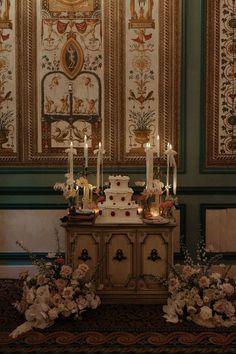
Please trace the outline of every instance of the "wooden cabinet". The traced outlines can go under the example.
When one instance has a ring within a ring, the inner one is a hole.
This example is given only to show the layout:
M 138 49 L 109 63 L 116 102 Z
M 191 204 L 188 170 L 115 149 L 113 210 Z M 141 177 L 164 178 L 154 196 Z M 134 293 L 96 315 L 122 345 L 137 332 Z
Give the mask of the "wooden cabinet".
M 69 223 L 65 225 L 67 242 L 66 253 L 67 262 L 74 268 L 81 262 L 86 262 L 93 273 L 98 261 L 102 260 L 99 269 L 98 285 L 102 287 L 98 292 L 103 302 L 110 303 L 162 303 L 166 301 L 167 295 L 167 289 L 161 286 L 149 277 L 143 277 L 143 275 L 154 275 L 167 277 L 169 268 L 173 261 L 173 236 L 174 224 L 158 225 L 137 224 L 133 225 L 129 224 L 99 224 L 89 225 Z

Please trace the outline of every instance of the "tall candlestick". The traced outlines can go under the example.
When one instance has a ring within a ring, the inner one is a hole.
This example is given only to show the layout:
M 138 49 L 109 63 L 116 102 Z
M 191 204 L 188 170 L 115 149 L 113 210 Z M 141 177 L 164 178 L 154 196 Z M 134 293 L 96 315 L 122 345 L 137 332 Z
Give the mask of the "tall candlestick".
M 174 156 L 178 153 L 172 149 L 172 145 L 168 143 L 167 145 L 167 149 L 165 153 L 167 156 L 167 169 L 166 188 L 166 193 L 167 199 L 169 196 L 169 191 L 170 187 L 169 182 L 169 170 L 171 166 L 173 170 L 173 194 L 176 195 L 177 181 L 177 170 L 175 158 Z
M 167 168 L 166 183 L 166 196 L 168 199 L 169 195 L 169 174 L 170 160 L 170 156 L 169 151 L 170 153 L 170 144 L 168 141 L 167 145 L 167 149 L 165 153 L 167 156 Z
M 169 154 L 170 158 L 170 162 L 169 160 L 170 167 L 172 167 L 173 173 L 173 194 L 176 195 L 177 183 L 177 168 L 175 159 L 175 155 L 178 153 L 172 149 L 172 145 L 170 145 L 170 150 Z
M 85 170 L 88 166 L 88 146 L 87 141 L 87 137 L 85 134 L 84 139 L 84 164 Z
M 73 148 L 73 143 L 71 140 L 70 144 L 70 148 L 65 150 L 67 151 L 65 152 L 68 152 L 69 169 L 70 181 L 70 186 L 73 187 L 74 172 L 73 171 L 73 155 L 76 154 L 76 149 Z
M 145 150 L 146 154 L 146 187 L 147 189 L 151 189 L 152 188 L 153 176 L 153 151 L 152 151 L 150 143 L 147 143 L 146 146 Z
M 101 150 L 101 142 L 99 142 L 98 154 L 97 159 L 97 179 L 96 184 L 98 189 L 100 186 L 100 175 L 101 171 L 100 173 L 101 163 L 101 155 L 102 151 Z
M 70 165 L 69 169 L 69 172 L 72 178 L 73 174 L 73 144 L 72 140 L 70 144 L 69 155 L 69 167 Z
M 103 187 L 103 173 L 102 169 L 103 159 L 103 153 L 105 152 L 102 148 L 102 144 L 100 141 L 99 144 L 98 149 L 96 149 L 94 150 L 94 154 L 97 154 L 97 169 L 96 182 L 97 190 L 100 186 L 100 183 Z M 101 182 L 100 180 L 101 177 Z

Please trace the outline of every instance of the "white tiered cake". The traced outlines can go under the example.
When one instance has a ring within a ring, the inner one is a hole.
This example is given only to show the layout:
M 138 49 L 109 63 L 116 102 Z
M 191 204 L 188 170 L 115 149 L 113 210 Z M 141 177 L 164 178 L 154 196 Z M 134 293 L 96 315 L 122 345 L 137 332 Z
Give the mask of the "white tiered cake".
M 106 200 L 102 203 L 98 203 L 99 213 L 95 223 L 142 223 L 142 220 L 138 213 L 138 204 L 132 200 L 133 193 L 133 189 L 128 186 L 130 178 L 127 176 L 115 175 L 117 176 L 110 176 L 109 179 L 110 184 L 110 188 L 105 189 Z

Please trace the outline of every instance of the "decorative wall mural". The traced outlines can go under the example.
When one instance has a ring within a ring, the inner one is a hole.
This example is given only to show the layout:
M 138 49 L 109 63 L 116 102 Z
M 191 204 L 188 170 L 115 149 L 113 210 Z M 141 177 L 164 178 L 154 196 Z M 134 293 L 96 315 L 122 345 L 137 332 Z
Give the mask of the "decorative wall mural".
M 235 45 L 236 37 L 236 2 L 229 0 L 210 0 L 207 2 L 206 45 L 206 94 L 205 98 L 206 118 L 206 159 L 204 163 L 203 169 L 213 169 L 218 170 L 222 168 L 236 168 L 236 63 L 235 65 L 236 51 Z M 207 92 L 213 92 L 209 96 Z
M 169 141 L 179 153 L 180 150 L 179 141 L 180 88 L 179 90 L 180 78 L 180 39 L 179 34 L 180 27 L 177 15 L 180 9 L 180 2 L 142 0 L 130 0 L 126 5 L 126 24 L 125 41 L 126 45 L 125 49 L 126 73 L 125 119 L 124 128 L 126 137 L 125 146 L 123 153 L 123 159 L 130 164 L 136 164 L 145 159 L 145 147 L 148 141 L 155 152 L 157 149 L 157 136 L 159 135 L 161 146 L 161 155 L 163 160 L 164 152 Z
M 17 128 L 16 115 L 15 80 L 15 44 L 14 46 L 15 40 L 14 9 L 14 1 L 6 0 L 2 0 L 0 3 L 0 154 L 4 160 L 14 161 L 16 156 L 15 153 L 17 148 L 16 145 L 16 132 Z
M 94 9 L 94 4 L 95 0 L 49 0 L 48 5 L 50 11 L 58 12 L 69 11 L 93 11 Z
M 77 1 L 73 2 L 67 1 L 49 1 L 43 1 L 38 13 L 38 26 L 41 30 L 38 34 L 38 54 L 41 54 L 41 63 L 38 67 L 38 73 L 41 83 L 41 109 L 38 113 L 38 122 L 40 129 L 38 133 L 38 151 L 42 154 L 55 151 L 59 148 L 67 148 L 72 140 L 75 147 L 83 149 L 84 137 L 87 136 L 89 145 L 92 151 L 102 138 L 101 115 L 102 50 L 101 29 L 101 11 L 97 12 L 97 18 L 93 18 L 94 13 L 78 18 L 76 12 L 83 8 L 83 12 L 87 7 L 87 11 L 94 8 L 93 2 Z M 96 134 L 92 134 L 94 125 L 96 121 Z M 96 65 L 90 64 L 96 61 Z
M 150 140 L 154 143 L 154 136 L 158 134 L 157 100 L 158 94 L 158 88 L 157 84 L 158 74 L 158 39 L 155 32 L 155 22 L 152 18 L 153 14 L 153 1 L 138 1 L 130 0 L 130 9 L 129 29 L 127 32 L 127 78 L 127 100 L 126 107 L 128 115 L 126 142 L 126 151 L 145 155 L 145 146 Z M 154 11 L 158 18 L 157 2 L 156 1 Z M 129 16 L 128 10 L 127 15 Z
M 2 0 L 0 17 L 0 49 L 3 54 L 0 59 L 1 86 L 0 91 L 1 101 L 0 114 L 7 112 L 12 125 L 7 140 L 0 145 L 5 154 L 0 154 L 0 160 L 3 165 L 36 166 L 55 167 L 67 164 L 67 155 L 65 151 L 72 141 L 76 150 L 75 161 L 76 166 L 83 165 L 84 141 L 86 134 L 89 153 L 89 166 L 95 166 L 96 158 L 93 152 L 101 140 L 105 150 L 104 159 L 104 166 L 144 166 L 145 160 L 144 145 L 148 140 L 155 149 L 157 131 L 160 136 L 162 154 L 168 141 L 171 142 L 175 150 L 179 151 L 180 112 L 180 26 L 181 0 L 116 0 L 41 0 L 37 1 L 19 0 Z M 17 58 L 17 69 L 13 59 Z M 20 32 L 15 34 L 15 27 Z

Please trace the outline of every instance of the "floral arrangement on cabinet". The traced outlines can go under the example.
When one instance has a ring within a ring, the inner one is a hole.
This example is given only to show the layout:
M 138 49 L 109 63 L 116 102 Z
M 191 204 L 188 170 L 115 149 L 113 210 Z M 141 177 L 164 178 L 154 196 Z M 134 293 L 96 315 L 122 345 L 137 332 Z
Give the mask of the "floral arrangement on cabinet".
M 195 264 L 186 247 L 184 250 L 184 265 L 175 265 L 170 272 L 167 283 L 170 295 L 167 301 L 167 305 L 163 305 L 164 317 L 168 322 L 177 323 L 186 320 L 191 320 L 199 325 L 211 328 L 223 326 L 228 327 L 236 324 L 236 279 L 228 277 L 228 272 L 230 268 L 222 264 L 218 264 L 221 255 L 213 255 L 207 251 L 203 242 L 199 242 L 197 253 L 197 262 Z M 215 270 L 217 263 L 220 272 Z
M 55 183 L 54 190 L 62 192 L 63 196 L 68 202 L 69 209 L 69 213 L 74 213 L 75 209 L 81 209 L 96 210 L 97 201 L 100 200 L 102 194 L 99 188 L 97 188 L 89 183 L 86 177 L 82 176 L 75 180 L 71 178 L 70 174 L 65 174 L 66 179 L 66 183 Z
M 33 263 L 38 269 L 38 273 L 33 276 L 29 276 L 28 272 L 21 273 L 20 278 L 23 283 L 23 294 L 21 300 L 13 304 L 18 311 L 25 315 L 26 321 L 11 332 L 10 336 L 14 338 L 34 328 L 44 329 L 54 324 L 55 320 L 61 317 L 65 318 L 72 317 L 75 319 L 82 319 L 82 313 L 88 309 L 96 309 L 101 303 L 99 296 L 96 294 L 95 289 L 96 269 L 92 276 L 88 276 L 89 268 L 85 263 L 80 263 L 74 271 L 70 266 L 65 264 L 64 259 L 60 253 L 54 253 L 50 252 L 47 256 L 47 259 L 36 259 L 22 243 L 17 242 L 19 246 L 25 250 L 29 255 Z

